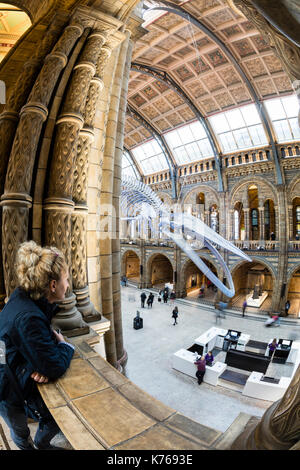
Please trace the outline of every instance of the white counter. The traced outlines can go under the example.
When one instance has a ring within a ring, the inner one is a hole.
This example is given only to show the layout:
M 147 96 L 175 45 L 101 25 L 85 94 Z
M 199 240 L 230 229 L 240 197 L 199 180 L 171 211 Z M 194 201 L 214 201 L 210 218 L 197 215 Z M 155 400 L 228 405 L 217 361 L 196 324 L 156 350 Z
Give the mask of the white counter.
M 192 352 L 188 351 L 184 349 L 181 349 L 172 355 L 172 367 L 177 370 L 195 378 L 196 376 L 197 367 L 194 363 L 198 355 Z M 218 379 L 220 375 L 224 372 L 227 366 L 225 363 L 217 362 L 212 366 L 206 366 L 206 371 L 204 376 L 203 381 L 212 385 L 218 385 Z
M 294 341 L 293 340 L 291 347 L 291 348 L 287 357 L 286 362 L 291 363 L 296 363 L 297 361 L 298 356 L 300 352 L 300 342 Z M 266 348 L 265 356 L 268 356 L 269 354 L 269 347 Z M 273 338 L 269 340 L 268 345 L 273 342 Z M 283 350 L 279 348 L 277 348 L 280 350 Z
M 266 382 L 261 382 L 260 380 L 263 376 L 263 374 L 258 372 L 253 371 L 249 377 L 241 394 L 251 397 L 274 402 L 281 398 L 284 394 L 291 381 L 291 377 L 281 377 L 278 384 Z
M 211 328 L 201 335 L 194 340 L 194 343 L 203 346 L 203 354 L 205 354 L 209 351 L 213 350 L 215 346 L 222 348 L 222 344 L 221 346 L 217 346 L 216 342 L 217 343 L 220 344 L 224 342 L 218 343 L 218 336 L 224 337 L 227 334 L 228 330 L 223 329 L 215 327 L 211 327 Z
M 239 336 L 237 345 L 236 349 L 238 350 L 245 351 L 245 348 L 250 339 L 250 335 L 243 333 Z

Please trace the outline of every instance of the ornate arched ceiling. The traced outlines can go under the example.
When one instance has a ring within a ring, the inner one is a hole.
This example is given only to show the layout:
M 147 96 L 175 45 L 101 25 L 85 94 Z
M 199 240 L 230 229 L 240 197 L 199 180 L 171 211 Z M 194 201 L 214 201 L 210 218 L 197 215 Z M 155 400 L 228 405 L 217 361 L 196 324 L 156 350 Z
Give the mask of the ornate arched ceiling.
M 230 7 L 226 0 L 190 0 L 183 2 L 176 0 L 167 2 L 144 2 L 153 5 L 172 7 L 178 7 L 203 24 L 212 34 L 207 34 L 197 26 L 180 15 L 164 11 L 156 12 L 160 16 L 144 26 L 148 32 L 136 42 L 133 54 L 133 62 L 156 68 L 166 72 L 180 86 L 204 117 L 255 101 L 251 91 L 252 86 L 258 100 L 262 100 L 293 92 L 292 84 L 281 63 L 254 25 L 243 16 Z M 194 120 L 195 116 L 193 109 L 167 83 L 132 69 L 129 84 L 128 102 L 149 122 L 162 133 Z M 129 149 L 147 140 L 150 136 L 141 125 L 137 125 L 129 115 L 127 118 L 125 142 Z M 236 70 L 233 63 L 216 42 L 212 39 L 213 34 L 222 42 L 238 63 L 246 79 Z
M 31 26 L 31 22 L 29 16 L 25 12 L 21 10 L 17 7 L 13 5 L 5 3 L 0 3 L 0 62 L 10 50 L 26 30 Z

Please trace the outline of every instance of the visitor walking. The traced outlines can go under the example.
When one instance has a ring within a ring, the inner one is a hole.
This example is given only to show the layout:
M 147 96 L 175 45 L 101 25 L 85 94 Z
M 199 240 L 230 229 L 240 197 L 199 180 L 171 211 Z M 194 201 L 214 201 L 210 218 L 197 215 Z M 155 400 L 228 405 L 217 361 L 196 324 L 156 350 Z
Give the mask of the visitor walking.
M 288 312 L 290 308 L 290 302 L 288 299 L 285 304 L 285 315 L 288 316 Z
M 247 308 L 247 303 L 246 299 L 245 299 L 242 306 L 242 317 L 244 317 L 246 308 Z
M 7 303 L 0 314 L 0 342 L 5 345 L 6 352 L 5 359 L 0 365 L 0 414 L 10 429 L 11 437 L 18 448 L 22 450 L 36 450 L 55 449 L 50 443 L 51 439 L 59 432 L 59 428 L 45 404 L 39 392 L 36 384 L 46 383 L 51 380 L 55 380 L 62 376 L 69 367 L 74 351 L 74 347 L 66 341 L 61 333 L 51 328 L 51 321 L 58 309 L 55 303 L 64 300 L 66 292 L 69 286 L 68 279 L 69 270 L 62 253 L 56 247 L 42 248 L 32 241 L 22 243 L 18 250 L 16 261 L 16 272 L 18 280 L 18 286 L 11 295 Z M 30 430 L 27 422 L 29 417 L 39 422 L 38 429 L 32 442 L 30 435 Z
M 193 363 L 196 365 L 197 365 L 197 369 L 196 376 L 198 380 L 198 385 L 200 385 L 202 383 L 204 375 L 205 375 L 206 367 L 206 363 L 205 358 L 206 357 L 202 356 Z
M 148 297 L 147 302 L 148 308 L 151 307 L 152 309 L 152 305 L 153 303 L 154 297 L 153 293 L 150 293 Z
M 141 299 L 141 307 L 144 308 L 145 306 L 145 301 L 147 296 L 146 295 L 143 291 L 140 297 Z
M 178 308 L 179 307 L 175 306 L 172 312 L 172 318 L 174 318 L 174 322 L 173 325 L 176 325 L 177 324 L 178 312 Z
M 170 304 L 173 305 L 176 297 L 176 295 L 174 291 L 172 291 L 170 295 Z
M 168 299 L 168 295 L 167 291 L 164 291 L 163 295 L 163 299 L 164 303 L 167 303 Z

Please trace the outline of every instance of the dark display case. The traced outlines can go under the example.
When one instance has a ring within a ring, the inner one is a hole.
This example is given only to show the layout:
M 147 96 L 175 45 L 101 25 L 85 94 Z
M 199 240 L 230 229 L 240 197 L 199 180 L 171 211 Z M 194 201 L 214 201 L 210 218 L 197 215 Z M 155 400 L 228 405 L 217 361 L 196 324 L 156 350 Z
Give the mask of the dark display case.
M 225 362 L 228 366 L 233 367 L 238 369 L 250 371 L 250 372 L 255 371 L 265 374 L 270 362 L 270 357 L 264 356 L 264 355 L 252 352 L 248 352 L 237 350 L 229 349 L 226 355 Z

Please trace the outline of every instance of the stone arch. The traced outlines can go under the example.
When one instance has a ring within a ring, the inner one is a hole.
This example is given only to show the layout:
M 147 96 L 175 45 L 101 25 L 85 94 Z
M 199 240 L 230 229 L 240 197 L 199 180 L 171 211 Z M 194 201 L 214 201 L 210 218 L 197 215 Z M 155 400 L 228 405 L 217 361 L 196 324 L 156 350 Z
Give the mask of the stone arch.
M 295 315 L 297 318 L 300 310 L 300 274 L 299 277 L 299 282 L 293 282 L 294 277 L 300 269 L 300 262 L 296 266 L 292 266 L 288 271 L 287 276 L 286 290 L 285 297 L 285 303 L 288 299 L 290 302 L 290 308 L 288 312 L 289 315 Z
M 241 307 L 242 303 L 245 298 L 254 288 L 255 280 L 254 275 L 252 279 L 248 279 L 249 271 L 240 274 L 238 284 L 236 281 L 235 276 L 237 272 L 240 268 L 248 266 L 254 268 L 256 264 L 260 264 L 267 269 L 271 276 L 271 279 L 263 279 L 263 290 L 267 292 L 269 291 L 273 292 L 273 290 L 276 286 L 276 274 L 272 265 L 264 259 L 262 260 L 261 258 L 253 256 L 252 259 L 252 263 L 244 260 L 234 263 L 230 270 L 235 288 L 235 296 L 230 300 L 234 306 Z M 274 296 L 268 294 L 268 296 L 259 308 L 264 311 L 270 310 L 273 306 L 272 302 Z M 247 278 L 247 283 L 243 284 L 245 273 Z
M 168 254 L 161 252 L 158 251 L 153 253 L 146 260 L 146 285 L 148 286 L 152 286 L 152 264 L 156 257 L 159 256 L 163 256 L 168 260 L 171 265 L 173 272 L 172 277 L 176 268 L 175 262 Z M 173 279 L 173 277 L 171 281 L 172 283 Z
M 157 192 L 156 195 L 162 200 L 163 198 L 163 202 L 167 207 L 171 207 L 173 203 L 170 195 L 164 192 Z
M 194 264 L 192 260 L 188 257 L 181 266 L 179 282 L 179 288 L 180 294 L 185 296 L 186 294 L 186 273 L 188 266 L 192 263 Z M 205 260 L 212 264 L 212 265 L 215 269 L 218 277 L 220 276 L 221 272 L 221 270 L 219 266 L 215 261 L 210 255 L 205 253 L 201 254 L 200 258 L 205 261 Z M 197 270 L 199 269 L 195 264 L 195 266 Z
M 287 191 L 288 204 L 292 204 L 293 200 L 295 197 L 299 197 L 300 191 L 300 179 L 299 175 L 296 175 L 292 180 L 288 186 Z
M 55 7 L 58 2 L 57 0 L 43 0 L 45 1 L 37 0 L 8 0 L 10 1 L 1 2 L 10 5 L 12 5 L 25 11 L 33 22 L 38 20 L 42 16 L 48 12 Z M 66 7 L 72 6 L 75 2 L 75 0 L 70 0 L 66 2 Z
M 216 190 L 215 189 L 208 186 L 202 185 L 200 185 L 195 188 L 194 188 L 184 195 L 183 199 L 182 200 L 182 206 L 183 208 L 185 204 L 196 204 L 196 200 L 197 194 L 201 192 L 204 193 L 205 197 L 205 210 L 209 210 L 208 209 L 212 204 L 216 204 L 220 206 L 219 196 Z
M 122 251 L 121 262 L 121 276 L 122 276 L 126 275 L 128 278 L 131 277 L 137 277 L 135 276 L 131 276 L 131 274 L 137 274 L 132 271 L 133 272 L 128 273 L 127 261 L 128 255 L 131 253 L 135 255 L 138 259 L 138 271 L 137 273 L 139 278 L 140 273 L 140 269 L 139 267 L 141 263 L 141 259 L 139 253 L 134 249 L 126 249 L 123 253 Z
M 240 202 L 245 203 L 245 197 L 243 193 L 248 190 L 248 185 L 252 184 L 257 186 L 258 190 L 259 198 L 260 201 L 264 201 L 266 199 L 271 199 L 274 201 L 274 205 L 278 205 L 278 200 L 276 190 L 273 184 L 259 176 L 249 176 L 240 181 L 234 185 L 229 194 L 229 208 L 233 209 L 236 202 Z M 266 187 L 270 192 L 264 199 L 264 196 L 260 196 L 262 188 Z

